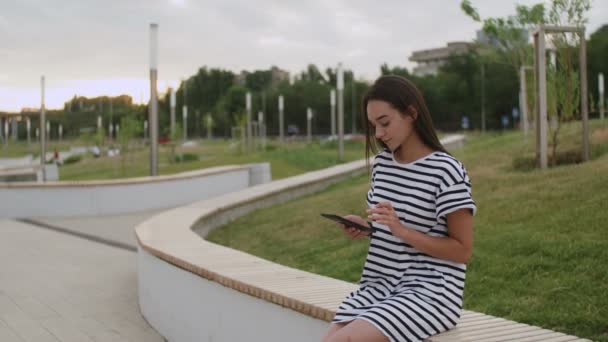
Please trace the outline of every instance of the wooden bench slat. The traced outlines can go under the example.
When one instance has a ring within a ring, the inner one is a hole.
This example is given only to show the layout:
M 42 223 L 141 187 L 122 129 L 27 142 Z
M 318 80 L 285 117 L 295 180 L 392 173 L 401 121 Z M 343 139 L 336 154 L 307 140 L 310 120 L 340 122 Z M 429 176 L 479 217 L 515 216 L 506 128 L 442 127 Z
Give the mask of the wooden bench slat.
M 555 333 L 551 336 L 543 336 L 545 335 L 534 336 L 523 338 L 518 340 L 518 342 L 530 342 L 541 341 L 545 342 L 546 341 L 561 342 L 570 341 L 578 339 L 577 337 L 573 336 L 569 336 L 562 333 L 556 332 L 552 332 Z
M 444 335 L 448 335 L 452 334 L 478 331 L 479 330 L 483 330 L 491 328 L 500 327 L 507 328 L 515 323 L 506 320 L 500 321 L 498 318 L 497 320 L 485 321 L 490 323 L 485 323 L 473 325 L 463 326 L 458 325 L 453 329 L 442 334 Z
M 520 323 L 513 324 L 491 328 L 472 331 L 464 331 L 465 334 L 470 337 L 474 337 L 475 339 L 483 337 L 491 337 L 504 335 L 516 333 L 524 331 L 536 330 L 540 330 L 541 328 Z
M 534 330 L 506 336 L 502 336 L 494 338 L 479 340 L 486 342 L 504 342 L 517 341 L 519 342 L 521 338 L 528 337 L 551 338 L 556 332 L 550 330 L 544 329 L 537 329 L 539 330 Z

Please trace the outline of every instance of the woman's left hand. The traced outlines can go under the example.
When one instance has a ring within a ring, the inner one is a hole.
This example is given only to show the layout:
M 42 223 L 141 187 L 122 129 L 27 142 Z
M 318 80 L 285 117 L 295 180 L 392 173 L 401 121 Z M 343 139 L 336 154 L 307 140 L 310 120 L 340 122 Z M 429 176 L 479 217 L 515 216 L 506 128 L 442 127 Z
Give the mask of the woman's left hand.
M 401 223 L 399 218 L 396 212 L 390 203 L 391 202 L 380 202 L 373 209 L 367 209 L 368 217 L 378 223 L 383 224 L 389 227 L 394 235 L 405 228 Z

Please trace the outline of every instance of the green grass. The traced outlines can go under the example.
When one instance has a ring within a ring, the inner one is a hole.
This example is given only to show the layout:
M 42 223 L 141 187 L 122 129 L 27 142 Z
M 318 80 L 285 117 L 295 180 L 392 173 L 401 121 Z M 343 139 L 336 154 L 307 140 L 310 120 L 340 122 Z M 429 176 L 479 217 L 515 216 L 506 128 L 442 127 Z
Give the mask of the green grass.
M 180 147 L 176 149 L 176 154 L 190 154 L 198 156 L 198 160 L 176 163 L 169 163 L 170 149 L 167 145 L 159 145 L 159 174 L 164 175 L 224 165 L 270 162 L 272 179 L 279 179 L 303 173 L 328 167 L 339 163 L 336 143 L 308 143 L 300 142 L 281 143 L 270 141 L 266 151 L 257 151 L 250 153 L 243 153 L 236 147 L 230 147 L 230 140 L 199 140 L 194 147 Z M 79 162 L 67 165 L 62 165 L 59 170 L 60 180 L 90 180 L 138 177 L 149 175 L 149 147 L 140 144 L 125 156 L 117 157 L 105 157 L 95 158 L 91 155 L 85 155 Z M 29 153 L 39 154 L 39 145 L 35 144 L 29 146 L 25 143 L 10 143 L 7 148 L 0 147 L 0 158 L 19 157 Z M 346 141 L 345 146 L 345 162 L 360 159 L 364 148 L 363 142 L 353 141 Z M 55 149 L 61 150 L 68 150 L 70 146 L 86 146 L 84 142 L 74 140 L 59 142 L 51 142 L 47 148 L 50 153 Z
M 475 241 L 474 254 L 468 268 L 465 292 L 465 308 L 599 341 L 608 341 L 608 153 L 608 128 L 595 120 L 591 125 L 593 135 L 591 140 L 593 160 L 584 164 L 561 166 L 547 170 L 517 171 L 513 168 L 513 159 L 526 154 L 533 155 L 534 136 L 530 136 L 526 144 L 521 133 L 472 135 L 465 147 L 453 153 L 466 165 L 473 182 L 473 194 L 479 209 L 475 221 Z M 349 240 L 335 224 L 320 217 L 318 212 L 353 213 L 362 215 L 369 178 L 365 175 L 339 183 L 321 192 L 252 213 L 214 231 L 208 236 L 209 240 L 239 249 L 285 265 L 353 282 L 358 281 L 367 250 L 367 242 Z M 560 149 L 568 150 L 580 146 L 580 123 L 564 127 Z

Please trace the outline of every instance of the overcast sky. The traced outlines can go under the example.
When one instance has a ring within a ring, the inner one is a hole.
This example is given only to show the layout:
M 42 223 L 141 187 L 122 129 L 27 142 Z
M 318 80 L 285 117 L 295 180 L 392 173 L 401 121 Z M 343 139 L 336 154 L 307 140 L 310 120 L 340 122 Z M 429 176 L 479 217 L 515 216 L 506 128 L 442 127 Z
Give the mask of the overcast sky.
M 0 110 L 16 111 L 23 107 L 38 107 L 40 103 L 40 76 L 45 74 L 47 86 L 47 107 L 57 107 L 74 94 L 92 96 L 100 94 L 131 94 L 137 102 L 148 98 L 149 50 L 149 23 L 159 23 L 159 89 L 164 90 L 167 84 L 176 84 L 183 77 L 193 75 L 200 66 L 227 68 L 235 72 L 243 70 L 268 69 L 272 64 L 294 73 L 302 70 L 311 62 L 323 70 L 342 61 L 346 68 L 353 69 L 357 77 L 372 80 L 379 75 L 380 64 L 414 67 L 407 59 L 412 51 L 443 46 L 449 41 L 472 41 L 480 25 L 464 15 L 459 7 L 460 0 L 388 0 L 374 1 L 352 0 L 259 0 L 241 1 L 199 0 L 1 0 L 0 5 Z M 516 2 L 501 0 L 472 0 L 483 18 L 514 14 Z M 587 32 L 592 32 L 608 21 L 608 0 L 594 0 Z M 521 0 L 516 3 L 530 5 L 541 0 Z

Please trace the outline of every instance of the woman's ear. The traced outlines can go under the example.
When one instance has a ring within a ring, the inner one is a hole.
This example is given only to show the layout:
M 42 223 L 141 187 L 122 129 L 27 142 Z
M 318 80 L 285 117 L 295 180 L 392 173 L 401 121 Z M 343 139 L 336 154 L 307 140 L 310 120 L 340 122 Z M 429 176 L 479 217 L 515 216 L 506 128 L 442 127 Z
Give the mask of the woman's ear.
M 409 115 L 412 117 L 413 121 L 416 121 L 418 117 L 418 113 L 416 109 L 413 105 L 409 105 L 408 108 Z

